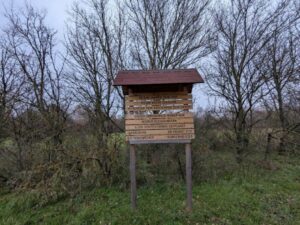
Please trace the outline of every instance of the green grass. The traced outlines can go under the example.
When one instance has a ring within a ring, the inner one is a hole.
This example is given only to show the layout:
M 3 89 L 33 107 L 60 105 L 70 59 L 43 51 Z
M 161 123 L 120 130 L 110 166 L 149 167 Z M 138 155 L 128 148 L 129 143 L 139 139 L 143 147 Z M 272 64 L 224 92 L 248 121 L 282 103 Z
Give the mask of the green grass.
M 193 192 L 193 210 L 191 214 L 185 210 L 185 184 L 162 184 L 142 187 L 138 187 L 138 210 L 134 213 L 130 208 L 130 198 L 128 190 L 120 190 L 116 188 L 103 188 L 84 192 L 73 198 L 57 198 L 51 201 L 45 201 L 42 196 L 34 192 L 8 193 L 3 190 L 0 194 L 0 224 L 6 225 L 13 224 L 85 224 L 161 224 L 235 224 L 239 225 L 246 224 L 287 224 L 295 225 L 300 224 L 300 167 L 299 160 L 287 161 L 283 158 L 278 158 L 276 162 L 278 169 L 268 170 L 253 163 L 246 164 L 218 180 L 204 182 L 194 185 Z

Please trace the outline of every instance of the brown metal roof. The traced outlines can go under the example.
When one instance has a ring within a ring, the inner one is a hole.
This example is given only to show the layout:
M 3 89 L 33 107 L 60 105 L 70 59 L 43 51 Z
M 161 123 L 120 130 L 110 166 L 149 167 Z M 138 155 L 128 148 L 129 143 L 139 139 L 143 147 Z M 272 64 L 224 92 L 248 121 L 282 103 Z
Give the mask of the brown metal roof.
M 202 78 L 196 69 L 179 69 L 175 70 L 127 70 L 119 71 L 114 81 L 114 86 L 138 85 L 161 84 L 178 84 L 183 83 L 185 84 L 202 83 L 204 82 Z

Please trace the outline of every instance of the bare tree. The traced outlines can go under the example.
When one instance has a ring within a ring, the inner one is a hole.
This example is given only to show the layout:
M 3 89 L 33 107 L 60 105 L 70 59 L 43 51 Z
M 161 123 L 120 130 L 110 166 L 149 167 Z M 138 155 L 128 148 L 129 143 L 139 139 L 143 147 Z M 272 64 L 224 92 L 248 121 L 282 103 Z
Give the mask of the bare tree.
M 271 100 L 272 104 L 272 108 L 274 108 L 277 113 L 280 123 L 281 132 L 280 143 L 280 152 L 285 152 L 285 137 L 287 134 L 290 126 L 288 118 L 288 107 L 286 107 L 289 98 L 288 96 L 291 92 L 291 90 L 296 90 L 297 86 L 295 83 L 297 79 L 297 73 L 296 69 L 299 64 L 299 60 L 297 56 L 296 47 L 299 43 L 298 37 L 294 35 L 290 28 L 288 31 L 282 32 L 276 32 L 273 36 L 270 42 L 267 46 L 266 69 L 269 75 L 266 84 L 270 92 L 269 96 Z
M 0 137 L 5 134 L 5 130 L 7 129 L 8 125 L 8 121 L 11 114 L 12 108 L 19 94 L 19 90 L 22 82 L 16 79 L 16 66 L 12 58 L 12 54 L 10 52 L 3 39 L 0 42 L 0 125 L 1 123 L 0 132 Z
M 199 0 L 128 0 L 123 5 L 123 17 L 127 18 L 128 24 L 127 23 L 129 45 L 130 67 L 133 69 L 169 69 L 194 67 L 199 65 L 201 59 L 210 54 L 214 47 L 214 39 L 211 31 L 212 29 L 208 12 L 211 0 L 197 1 Z M 151 158 L 156 153 L 157 146 L 153 146 L 147 153 L 147 161 L 151 163 Z M 178 164 L 179 171 L 183 171 L 179 151 L 176 151 L 175 157 Z
M 201 1 L 195 0 L 142 0 L 130 0 L 125 3 L 124 10 L 128 16 L 128 23 L 130 38 L 132 67 L 144 69 L 161 69 L 184 68 L 195 65 L 203 57 L 207 55 L 211 52 L 213 41 L 211 33 L 211 29 L 207 12 L 209 6 L 210 0 Z
M 23 153 L 21 149 L 11 149 L 4 145 L 1 145 L 2 141 L 10 137 L 12 132 L 12 128 L 13 112 L 15 104 L 19 101 L 20 92 L 23 82 L 22 78 L 20 79 L 17 75 L 18 73 L 16 65 L 10 50 L 5 41 L 3 33 L 0 42 L 0 125 L 0 160 L 1 158 L 0 176 L 4 177 L 8 174 L 14 172 L 9 169 L 14 168 L 17 170 L 23 170 Z M 13 165 L 12 167 L 7 165 Z
M 44 121 L 46 128 L 45 132 L 49 135 L 50 139 L 55 147 L 50 150 L 48 154 L 48 161 L 52 161 L 56 158 L 57 154 L 56 150 L 60 149 L 62 142 L 62 136 L 67 115 L 67 110 L 69 103 L 68 99 L 63 88 L 64 64 L 64 59 L 58 63 L 59 55 L 55 48 L 55 31 L 49 28 L 45 24 L 45 13 L 35 10 L 31 5 L 26 5 L 25 9 L 8 11 L 6 14 L 8 21 L 8 26 L 6 29 L 6 36 L 10 50 L 10 53 L 13 57 L 19 71 L 18 75 L 24 80 L 24 84 L 21 101 L 28 107 L 24 108 L 32 108 L 38 111 L 41 115 Z
M 68 28 L 68 33 L 66 39 L 66 45 L 70 58 L 68 61 L 73 73 L 69 81 L 74 92 L 74 96 L 77 101 L 88 113 L 92 128 L 98 142 L 98 156 L 97 161 L 107 179 L 110 175 L 111 171 L 111 161 L 110 154 L 107 147 L 109 135 L 114 131 L 114 127 L 118 127 L 114 120 L 115 116 L 118 112 L 120 101 L 123 97 L 121 90 L 113 87 L 113 81 L 116 74 L 119 70 L 125 67 L 126 61 L 125 57 L 126 49 L 126 37 L 125 22 L 119 13 L 114 17 L 109 14 L 108 1 L 104 0 L 87 0 L 82 6 L 77 3 L 74 4 L 70 14 L 72 23 Z
M 232 114 L 234 134 L 235 134 L 237 153 L 237 161 L 241 162 L 243 154 L 247 148 L 252 128 L 258 122 L 253 116 L 253 110 L 258 106 L 262 99 L 268 92 L 264 90 L 265 76 L 261 54 L 266 46 L 270 41 L 276 31 L 272 30 L 273 24 L 279 16 L 283 14 L 287 8 L 289 1 L 281 1 L 274 6 L 269 1 L 259 0 L 234 0 L 229 3 L 223 3 L 219 9 L 215 10 L 214 15 L 214 20 L 218 38 L 218 48 L 214 55 L 211 70 L 207 75 L 208 83 L 214 95 L 221 97 L 222 101 L 226 102 Z

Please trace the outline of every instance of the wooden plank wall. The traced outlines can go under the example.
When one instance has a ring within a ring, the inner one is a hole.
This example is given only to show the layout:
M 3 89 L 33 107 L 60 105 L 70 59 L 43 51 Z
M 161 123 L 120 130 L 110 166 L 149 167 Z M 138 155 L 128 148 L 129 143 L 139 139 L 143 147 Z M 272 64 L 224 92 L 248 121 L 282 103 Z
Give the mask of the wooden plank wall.
M 126 140 L 128 141 L 133 140 L 154 141 L 163 140 L 161 141 L 181 139 L 195 139 L 193 118 L 193 114 L 188 110 L 192 109 L 192 95 L 186 92 L 165 92 L 163 93 L 142 93 L 125 96 L 125 105 L 126 113 L 125 120 Z

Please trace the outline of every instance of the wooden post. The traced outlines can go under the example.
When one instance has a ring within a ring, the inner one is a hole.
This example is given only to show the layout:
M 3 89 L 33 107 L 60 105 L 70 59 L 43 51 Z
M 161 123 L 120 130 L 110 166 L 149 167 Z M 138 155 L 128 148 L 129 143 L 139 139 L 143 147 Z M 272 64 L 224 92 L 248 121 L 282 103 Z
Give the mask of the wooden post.
M 185 145 L 186 163 L 186 177 L 187 195 L 187 200 L 186 204 L 187 206 L 187 210 L 190 211 L 192 210 L 192 165 L 191 148 L 191 144 L 189 143 Z
M 136 201 L 137 197 L 136 186 L 136 152 L 135 145 L 130 144 L 130 171 L 131 189 L 131 206 L 134 211 L 136 208 Z

